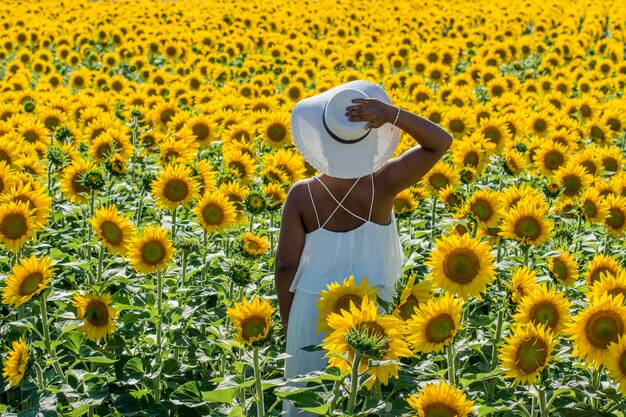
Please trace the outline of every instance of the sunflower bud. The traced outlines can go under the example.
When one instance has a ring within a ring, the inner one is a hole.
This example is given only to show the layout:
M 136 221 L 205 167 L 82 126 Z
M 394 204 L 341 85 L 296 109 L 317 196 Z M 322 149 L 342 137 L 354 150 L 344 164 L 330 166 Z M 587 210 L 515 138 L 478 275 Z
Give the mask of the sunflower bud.
M 105 162 L 105 167 L 110 174 L 117 176 L 122 176 L 126 171 L 127 166 L 125 161 L 123 157 L 119 154 L 114 154 L 110 159 Z
M 523 154 L 528 150 L 527 145 L 521 142 L 517 142 L 514 146 L 514 149 L 519 152 Z
M 97 191 L 102 189 L 105 184 L 105 175 L 100 169 L 96 168 L 96 169 L 89 170 L 84 172 L 79 180 L 79 184 L 91 190 Z
M 244 202 L 245 207 L 248 212 L 252 214 L 258 214 L 263 212 L 267 207 L 267 202 L 264 195 L 260 190 L 256 189 L 252 189 L 245 197 Z
M 389 350 L 389 344 L 390 340 L 383 330 L 376 329 L 379 325 L 370 321 L 369 323 L 361 323 L 354 327 L 350 328 L 346 337 L 346 343 L 354 350 L 369 358 L 383 358 Z
M 36 105 L 35 104 L 32 100 L 26 100 L 24 103 L 24 111 L 27 113 L 33 113 L 35 109 Z
M 240 177 L 235 169 L 228 167 L 224 167 L 218 172 L 216 180 L 218 186 L 222 184 L 233 182 L 240 182 Z
M 67 154 L 60 148 L 56 146 L 52 146 L 47 153 L 47 157 L 49 161 L 57 167 L 60 168 L 64 167 L 68 162 Z
M 239 260 L 233 261 L 228 270 L 228 275 L 229 279 L 239 286 L 244 287 L 248 285 L 251 281 L 251 275 L 249 266 Z
M 201 247 L 198 239 L 194 237 L 177 237 L 174 243 L 175 248 L 184 252 L 189 253 L 194 253 L 199 251 Z
M 59 126 L 55 129 L 54 136 L 54 137 L 58 142 L 63 143 L 70 143 L 72 142 L 74 138 L 73 138 L 71 130 L 66 126 Z
M 560 193 L 561 189 L 557 181 L 549 180 L 543 184 L 543 189 L 545 193 L 547 196 L 552 198 L 556 197 Z

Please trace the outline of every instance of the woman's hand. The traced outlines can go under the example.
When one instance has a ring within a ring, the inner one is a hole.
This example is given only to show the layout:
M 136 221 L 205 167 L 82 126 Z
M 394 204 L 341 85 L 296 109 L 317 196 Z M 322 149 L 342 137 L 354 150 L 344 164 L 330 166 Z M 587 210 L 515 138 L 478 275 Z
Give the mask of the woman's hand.
M 387 123 L 392 123 L 397 112 L 397 108 L 391 105 L 385 103 L 377 99 L 355 99 L 351 101 L 357 105 L 347 107 L 345 114 L 350 122 L 368 122 L 365 129 L 378 128 Z

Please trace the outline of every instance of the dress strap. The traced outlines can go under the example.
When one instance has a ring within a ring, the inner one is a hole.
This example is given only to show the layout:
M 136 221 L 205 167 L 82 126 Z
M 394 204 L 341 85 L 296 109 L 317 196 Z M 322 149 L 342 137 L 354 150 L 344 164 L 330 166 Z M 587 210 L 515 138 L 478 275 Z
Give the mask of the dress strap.
M 318 214 L 314 201 L 310 187 L 310 181 L 307 181 L 307 185 L 313 208 L 316 216 L 318 227 L 318 228 L 322 227 L 320 225 L 320 222 Z
M 349 213 L 355 217 L 365 222 L 368 220 L 354 213 L 347 208 L 342 204 L 346 199 L 352 190 L 353 190 L 360 179 L 359 177 L 352 186 L 344 196 L 340 202 L 336 198 L 324 183 L 318 178 L 314 177 L 324 187 L 331 197 L 337 204 L 337 206 L 330 215 L 321 227 L 323 228 L 328 222 L 336 212 L 340 208 L 342 208 Z
M 374 191 L 375 189 L 374 184 L 373 173 L 371 174 L 371 178 L 372 192 L 371 201 L 368 218 L 368 219 L 366 220 L 371 221 L 371 217 L 374 201 Z

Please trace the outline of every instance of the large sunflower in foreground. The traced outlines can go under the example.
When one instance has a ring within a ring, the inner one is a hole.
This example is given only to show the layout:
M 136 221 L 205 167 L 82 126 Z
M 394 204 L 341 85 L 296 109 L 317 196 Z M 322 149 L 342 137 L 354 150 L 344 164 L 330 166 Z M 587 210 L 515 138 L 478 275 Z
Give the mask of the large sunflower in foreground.
M 220 232 L 233 226 L 237 218 L 235 207 L 221 191 L 217 190 L 212 192 L 208 192 L 202 197 L 194 208 L 194 212 L 201 226 L 209 233 Z
M 535 325 L 544 325 L 551 330 L 554 335 L 560 334 L 568 325 L 571 318 L 569 311 L 571 304 L 567 297 L 564 293 L 555 291 L 555 288 L 548 289 L 545 285 L 538 285 L 522 298 L 517 307 L 517 312 L 513 317 L 514 321 L 521 324 L 527 323 L 531 323 Z
M 451 294 L 446 294 L 439 298 L 435 298 L 428 301 L 417 310 L 410 319 L 406 321 L 406 338 L 412 349 L 417 352 L 441 352 L 445 347 L 451 343 L 461 327 L 462 301 Z
M 112 205 L 108 207 L 103 206 L 97 209 L 95 213 L 95 217 L 90 219 L 90 223 L 96 232 L 96 236 L 112 254 L 125 255 L 129 244 L 136 235 L 136 227 L 132 224 L 127 216 L 119 214 L 116 206 Z
M 131 265 L 137 272 L 147 274 L 152 273 L 165 268 L 172 258 L 174 251 L 172 244 L 167 235 L 167 231 L 155 226 L 147 226 L 141 235 L 136 236 L 130 243 L 128 253 Z
M 501 230 L 500 234 L 502 237 L 516 240 L 520 242 L 536 246 L 540 245 L 550 238 L 553 226 L 553 221 L 547 220 L 547 212 L 531 196 L 523 199 L 512 209 L 504 215 L 500 226 Z
M 161 208 L 166 208 L 173 211 L 181 205 L 188 207 L 191 202 L 198 198 L 199 194 L 199 184 L 192 174 L 191 168 L 182 164 L 173 163 L 166 166 L 164 170 L 159 173 L 151 185 L 151 191 L 156 200 L 156 204 Z
M 605 294 L 609 295 L 611 297 L 615 297 L 619 294 L 624 295 L 623 301 L 626 301 L 626 270 L 620 268 L 619 272 L 616 274 L 607 273 L 593 283 L 587 291 L 587 295 L 590 300 L 599 297 Z
M 563 248 L 559 247 L 556 252 L 561 252 L 559 255 L 553 256 L 548 259 L 548 269 L 553 279 L 562 285 L 567 286 L 572 286 L 576 281 L 578 277 L 578 265 L 571 254 Z
M 570 338 L 574 340 L 573 353 L 585 361 L 587 368 L 594 365 L 598 367 L 606 362 L 608 347 L 611 343 L 617 342 L 620 336 L 623 336 L 626 330 L 626 308 L 623 304 L 623 297 L 620 293 L 614 297 L 605 294 L 600 297 L 592 300 L 590 305 L 579 313 L 567 331 L 571 334 Z
M 17 252 L 25 242 L 35 234 L 35 230 L 33 218 L 34 210 L 29 209 L 28 203 L 19 201 L 13 201 L 6 203 L 0 204 L 0 243 L 4 243 L 6 249 L 13 252 Z
M 23 259 L 13 267 L 5 282 L 5 286 L 2 291 L 2 303 L 17 307 L 27 302 L 38 295 L 48 287 L 50 283 L 50 278 L 54 271 L 52 259 L 46 256 L 38 258 L 34 255 L 27 259 Z
M 464 299 L 473 296 L 480 298 L 481 294 L 485 292 L 486 288 L 495 278 L 495 269 L 493 263 L 493 256 L 488 245 L 470 238 L 469 234 L 459 235 L 450 235 L 436 240 L 436 249 L 430 254 L 430 258 L 424 265 L 432 267 L 431 274 L 435 285 L 446 290 L 457 294 Z
M 410 357 L 412 354 L 402 336 L 402 321 L 392 315 L 379 315 L 377 304 L 365 296 L 360 304 L 350 303 L 350 311 L 342 310 L 341 314 L 331 313 L 328 317 L 328 326 L 333 329 L 323 342 L 323 347 L 328 351 L 326 356 L 330 356 L 328 366 L 336 366 L 342 371 L 350 370 L 354 361 L 356 350 L 364 355 L 359 363 L 359 372 L 366 372 L 373 376 L 366 381 L 366 386 L 370 389 L 376 380 L 385 386 L 388 382 L 389 376 L 398 377 L 399 366 L 395 364 L 387 364 L 377 365 L 370 368 L 367 363 L 369 359 L 379 360 L 398 361 L 403 357 Z M 341 356 L 347 354 L 347 359 Z
M 543 325 L 536 326 L 530 323 L 522 325 L 518 325 L 512 329 L 511 334 L 503 340 L 504 342 L 499 351 L 499 358 L 501 362 L 501 367 L 505 370 L 506 376 L 514 379 L 511 385 L 522 384 L 532 385 L 535 382 L 543 370 L 549 363 L 551 359 L 555 344 L 554 337 L 551 331 Z
M 88 294 L 86 295 L 76 294 L 73 298 L 72 305 L 77 308 L 76 318 L 84 321 L 80 328 L 90 340 L 97 341 L 105 338 L 116 330 L 115 320 L 120 312 L 112 306 L 109 294 L 104 294 L 101 296 Z
M 327 332 L 332 330 L 327 323 L 328 316 L 332 313 L 340 314 L 342 310 L 348 311 L 350 307 L 350 301 L 360 306 L 363 298 L 367 296 L 371 300 L 376 300 L 376 290 L 374 286 L 368 285 L 368 278 L 364 277 L 360 284 L 356 286 L 354 276 L 351 275 L 349 278 L 345 278 L 341 284 L 334 282 L 327 285 L 327 290 L 320 291 L 320 297 L 317 304 L 318 316 L 318 321 L 317 332 Z
M 411 274 L 406 285 L 403 289 L 396 303 L 394 304 L 393 315 L 405 321 L 409 319 L 416 311 L 420 306 L 430 299 L 430 293 L 432 288 L 432 284 L 429 280 L 424 280 L 416 284 L 415 282 L 416 276 Z
M 26 372 L 29 359 L 28 349 L 22 336 L 18 341 L 12 341 L 12 351 L 9 352 L 8 357 L 5 363 L 4 369 L 2 374 L 6 382 L 13 387 L 18 385 L 24 377 Z
M 605 366 L 609 375 L 613 380 L 614 382 L 619 384 L 619 389 L 622 394 L 626 394 L 626 337 L 620 336 L 618 341 L 609 345 L 607 358 L 605 362 Z
M 271 327 L 271 316 L 274 310 L 266 299 L 261 301 L 257 296 L 250 302 L 245 299 L 240 303 L 234 303 L 233 308 L 227 308 L 227 314 L 232 321 L 237 333 L 235 341 L 252 346 L 266 340 L 270 333 Z
M 443 381 L 436 385 L 431 383 L 426 385 L 423 390 L 418 393 L 417 396 L 411 396 L 407 399 L 407 403 L 416 411 L 419 417 L 466 417 L 473 413 L 473 407 L 474 401 L 468 400 L 465 393 Z

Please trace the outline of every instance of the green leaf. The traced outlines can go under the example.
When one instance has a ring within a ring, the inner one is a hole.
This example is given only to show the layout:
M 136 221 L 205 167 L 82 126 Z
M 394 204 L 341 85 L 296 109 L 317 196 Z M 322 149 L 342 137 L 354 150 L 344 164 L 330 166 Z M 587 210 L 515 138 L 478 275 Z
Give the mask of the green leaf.
M 241 406 L 236 406 L 228 415 L 228 417 L 246 417 L 244 413 L 243 415 L 243 410 Z
M 80 361 L 83 362 L 94 363 L 105 364 L 111 364 L 115 363 L 118 359 L 113 359 L 103 356 L 96 356 L 94 357 L 81 358 Z
M 80 353 L 80 347 L 85 343 L 87 339 L 83 332 L 68 332 L 64 334 L 65 341 L 64 346 L 77 355 L 81 354 Z
M 145 373 L 144 367 L 141 359 L 137 357 L 133 357 L 124 365 L 123 370 L 124 373 L 127 378 L 125 382 L 129 384 L 133 385 L 139 382 L 144 377 Z

